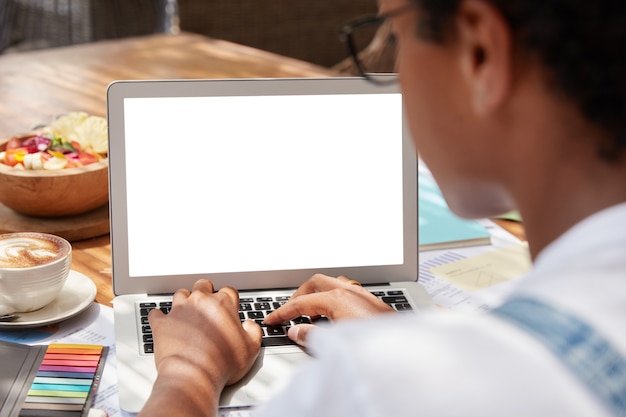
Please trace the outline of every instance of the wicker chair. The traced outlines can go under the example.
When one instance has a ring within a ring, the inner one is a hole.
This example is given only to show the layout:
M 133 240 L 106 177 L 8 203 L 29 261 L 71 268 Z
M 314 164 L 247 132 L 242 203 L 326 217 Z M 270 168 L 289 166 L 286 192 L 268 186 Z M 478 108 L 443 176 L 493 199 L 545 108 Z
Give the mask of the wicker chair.
M 11 42 L 11 30 L 10 23 L 14 18 L 14 4 L 12 0 L 8 0 L 0 2 L 0 53 L 9 46 Z
M 0 53 L 6 49 L 17 51 L 39 49 L 94 41 L 102 39 L 115 38 L 162 32 L 169 30 L 166 8 L 167 0 L 0 0 Z
M 166 32 L 174 33 L 179 29 L 228 40 L 330 67 L 334 66 L 348 73 L 354 73 L 349 61 L 343 61 L 347 54 L 346 49 L 337 36 L 340 25 L 359 15 L 375 13 L 377 9 L 375 0 L 157 0 L 0 0 L 0 53 L 7 49 L 16 51 L 36 49 L 153 33 Z M 366 54 L 374 59 L 383 59 L 371 46 Z M 173 7 L 178 7 L 178 16 L 172 11 Z
M 376 0 L 178 0 L 181 30 L 198 33 L 247 45 L 307 61 L 327 67 L 333 66 L 347 56 L 346 49 L 337 36 L 339 26 L 357 16 L 377 12 Z
M 170 17 L 167 10 L 168 0 L 90 0 L 91 7 L 92 40 L 128 37 L 156 33 L 172 32 L 178 30 L 171 27 Z
M 82 3 L 70 8 L 68 0 L 3 0 L 0 6 L 2 28 L 0 34 L 0 51 L 10 48 L 17 51 L 59 46 L 83 41 L 88 36 L 85 32 L 87 21 L 81 17 L 85 13 L 82 9 Z

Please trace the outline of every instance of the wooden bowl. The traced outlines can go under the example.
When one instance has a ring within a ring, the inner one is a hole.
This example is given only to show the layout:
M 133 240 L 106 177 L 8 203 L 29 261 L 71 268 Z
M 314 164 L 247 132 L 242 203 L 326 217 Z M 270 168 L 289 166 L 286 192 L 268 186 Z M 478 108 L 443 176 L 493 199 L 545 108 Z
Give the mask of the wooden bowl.
M 83 167 L 56 170 L 21 170 L 0 163 L 0 203 L 19 213 L 32 216 L 47 217 L 73 216 L 87 212 L 108 203 L 108 159 L 103 160 Z M 0 151 L 4 150 L 8 140 L 0 142 Z

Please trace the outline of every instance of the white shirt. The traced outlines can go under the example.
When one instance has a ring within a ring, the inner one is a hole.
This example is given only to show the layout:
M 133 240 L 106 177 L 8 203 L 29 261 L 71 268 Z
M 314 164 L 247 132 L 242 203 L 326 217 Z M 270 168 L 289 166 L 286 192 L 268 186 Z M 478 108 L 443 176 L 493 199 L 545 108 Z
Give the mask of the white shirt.
M 349 321 L 315 331 L 309 339 L 309 348 L 316 359 L 301 370 L 288 387 L 254 415 L 275 417 L 282 416 L 315 417 L 352 416 L 359 417 L 422 416 L 541 417 L 610 416 L 609 410 L 542 342 L 524 331 L 490 314 L 446 313 L 435 312 L 412 315 L 391 315 L 367 321 Z M 529 296 L 564 310 L 593 326 L 626 358 L 626 204 L 621 204 L 587 218 L 556 240 L 539 255 L 532 271 L 511 295 Z

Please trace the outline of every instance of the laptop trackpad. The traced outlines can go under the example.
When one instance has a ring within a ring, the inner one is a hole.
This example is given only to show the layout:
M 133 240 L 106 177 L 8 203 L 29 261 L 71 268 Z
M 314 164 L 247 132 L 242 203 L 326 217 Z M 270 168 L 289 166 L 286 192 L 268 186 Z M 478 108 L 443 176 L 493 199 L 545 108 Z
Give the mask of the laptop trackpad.
M 286 346 L 284 347 L 277 347 L 263 348 L 251 370 L 240 382 L 224 390 L 220 399 L 220 406 L 239 406 L 256 405 L 264 403 L 289 382 L 295 370 L 300 366 L 313 359 L 296 346 Z

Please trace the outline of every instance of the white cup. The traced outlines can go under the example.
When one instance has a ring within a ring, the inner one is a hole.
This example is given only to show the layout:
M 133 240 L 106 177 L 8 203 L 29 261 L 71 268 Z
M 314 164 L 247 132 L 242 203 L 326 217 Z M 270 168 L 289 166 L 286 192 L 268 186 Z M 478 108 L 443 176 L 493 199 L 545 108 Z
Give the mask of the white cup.
M 52 302 L 58 295 L 66 281 L 71 267 L 72 248 L 69 242 L 61 237 L 45 233 L 31 232 L 20 232 L 14 233 L 0 234 L 0 314 L 25 313 L 40 309 Z

